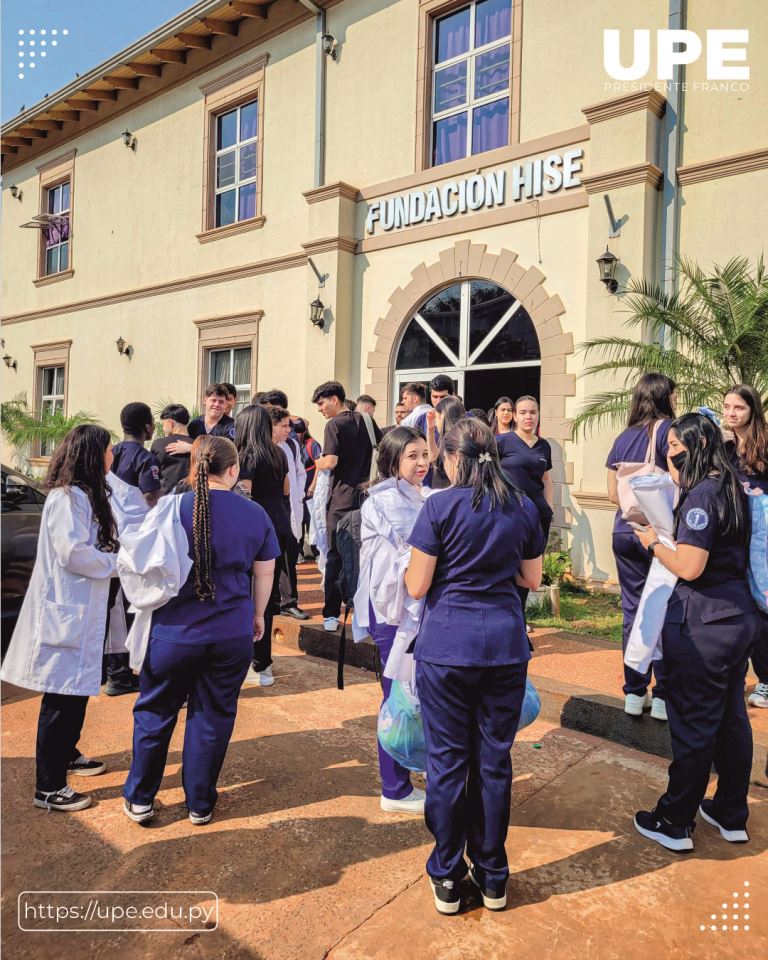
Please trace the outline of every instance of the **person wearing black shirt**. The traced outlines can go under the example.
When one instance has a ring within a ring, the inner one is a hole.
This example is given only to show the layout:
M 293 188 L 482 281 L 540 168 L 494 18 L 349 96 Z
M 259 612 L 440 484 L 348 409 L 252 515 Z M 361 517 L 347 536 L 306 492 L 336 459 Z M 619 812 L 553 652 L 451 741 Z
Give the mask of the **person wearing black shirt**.
M 189 424 L 188 430 L 190 438 L 195 439 L 199 436 L 206 435 L 223 436 L 229 439 L 234 439 L 234 419 L 227 414 L 230 401 L 230 395 L 225 385 L 218 383 L 211 383 L 205 390 L 205 414 L 192 420 Z
M 170 453 L 168 448 L 180 439 L 189 440 L 188 426 L 190 419 L 189 411 L 183 406 L 178 404 L 171 404 L 164 408 L 160 415 L 164 436 L 154 441 L 150 450 L 156 457 L 160 466 L 160 496 L 170 493 L 179 482 L 187 478 L 190 467 L 189 449 L 176 453 Z
M 341 559 L 336 543 L 336 526 L 344 515 L 359 508 L 362 485 L 369 480 L 373 452 L 373 448 L 364 416 L 360 413 L 349 411 L 345 405 L 345 389 L 338 381 L 329 381 L 317 387 L 311 400 L 326 419 L 322 456 L 316 460 L 317 471 L 327 469 L 332 470 L 332 483 L 327 509 L 327 530 L 329 545 L 324 580 L 325 603 L 323 609 L 324 629 L 331 631 L 337 630 L 341 609 L 342 597 L 338 582 L 341 571 Z M 370 419 L 377 445 L 383 435 L 375 422 Z

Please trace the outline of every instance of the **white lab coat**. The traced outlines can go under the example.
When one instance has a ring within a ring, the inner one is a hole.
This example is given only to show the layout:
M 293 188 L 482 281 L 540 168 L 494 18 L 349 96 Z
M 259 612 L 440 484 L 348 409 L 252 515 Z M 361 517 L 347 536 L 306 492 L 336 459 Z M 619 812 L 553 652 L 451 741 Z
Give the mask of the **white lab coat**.
M 139 488 L 126 482 L 110 471 L 107 475 L 106 481 L 112 492 L 111 504 L 117 527 L 119 538 L 128 528 L 140 526 L 148 513 L 150 508 Z
M 306 476 L 306 470 L 299 454 L 293 444 L 288 441 L 283 441 L 278 445 L 285 453 L 288 460 L 289 470 L 291 521 L 291 529 L 297 541 L 301 539 L 301 535 L 303 520 L 303 505 Z
M 132 528 L 123 534 L 117 560 L 117 569 L 124 592 L 131 604 L 131 611 L 136 614 L 126 645 L 130 656 L 130 666 L 137 671 L 141 669 L 149 641 L 153 612 L 178 594 L 188 577 L 193 564 L 190 555 L 188 538 L 180 519 L 181 496 L 168 496 L 161 499 L 139 528 Z
M 317 478 L 313 496 L 307 501 L 310 518 L 310 544 L 318 550 L 317 564 L 320 572 L 324 574 L 327 555 L 329 548 L 327 528 L 327 508 L 331 486 L 331 471 L 327 469 L 317 471 Z
M 100 692 L 110 578 L 116 575 L 116 554 L 101 551 L 95 547 L 98 529 L 87 494 L 77 487 L 53 489 L 47 496 L 42 515 L 35 565 L 2 670 L 2 679 L 26 689 L 70 695 L 91 696 Z M 108 652 L 125 650 L 126 626 L 120 593 L 109 614 Z

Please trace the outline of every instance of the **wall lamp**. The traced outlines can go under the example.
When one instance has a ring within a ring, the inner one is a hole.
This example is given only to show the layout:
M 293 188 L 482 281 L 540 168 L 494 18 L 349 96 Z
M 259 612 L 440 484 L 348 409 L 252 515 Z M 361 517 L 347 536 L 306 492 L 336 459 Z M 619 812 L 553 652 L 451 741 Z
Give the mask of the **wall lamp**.
M 116 340 L 116 344 L 118 352 L 121 356 L 125 355 L 130 359 L 133 353 L 133 347 L 127 344 L 124 338 L 121 336 Z
M 7 368 L 12 369 L 15 371 L 17 370 L 17 361 L 10 356 L 7 352 L 2 358 Z
M 23 196 L 23 191 L 16 184 L 12 184 L 10 188 L 10 193 L 12 198 L 21 201 Z
M 313 324 L 323 330 L 325 323 L 323 313 L 324 315 L 325 306 L 318 296 L 310 305 L 310 319 Z
M 336 38 L 332 35 L 327 33 L 322 36 L 322 45 L 323 51 L 326 55 L 330 56 L 333 61 L 336 61 L 338 56 Z
M 137 141 L 136 137 L 132 135 L 130 131 L 127 130 L 122 133 L 122 138 L 124 145 L 134 151 L 136 150 Z
M 612 254 L 606 245 L 606 250 L 596 261 L 598 265 L 600 273 L 600 279 L 611 293 L 616 293 L 618 287 L 618 283 L 615 278 L 616 269 L 619 262 L 619 258 Z

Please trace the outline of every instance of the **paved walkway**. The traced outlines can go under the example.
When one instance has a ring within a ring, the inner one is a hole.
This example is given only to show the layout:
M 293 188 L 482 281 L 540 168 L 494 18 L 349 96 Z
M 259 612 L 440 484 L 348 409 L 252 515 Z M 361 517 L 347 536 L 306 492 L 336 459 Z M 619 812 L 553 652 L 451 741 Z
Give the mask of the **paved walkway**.
M 276 686 L 243 691 L 233 742 L 223 770 L 215 821 L 199 829 L 188 822 L 179 781 L 183 716 L 173 740 L 156 823 L 144 829 L 124 818 L 120 793 L 130 756 L 132 697 L 92 699 L 81 746 L 109 762 L 109 773 L 76 785 L 89 788 L 96 802 L 90 809 L 65 816 L 32 808 L 33 746 L 39 698 L 5 687 L 3 713 L 3 936 L 7 957 L 52 960 L 64 957 L 157 960 L 184 958 L 292 960 L 458 960 L 522 958 L 660 958 L 761 956 L 768 952 L 768 790 L 752 789 L 751 845 L 732 848 L 703 825 L 697 829 L 695 853 L 680 858 L 642 840 L 632 829 L 630 815 L 637 806 L 651 804 L 664 785 L 665 761 L 541 722 L 524 731 L 514 749 L 515 781 L 508 847 L 512 870 L 508 911 L 493 915 L 472 902 L 455 918 L 435 914 L 423 869 L 430 839 L 421 819 L 380 812 L 374 743 L 378 690 L 371 675 L 350 670 L 345 692 L 336 691 L 334 665 L 284 648 L 275 662 Z M 27 933 L 16 928 L 17 895 L 23 890 L 213 890 L 220 896 L 219 929 L 176 933 Z M 754 905 L 749 919 L 732 920 L 735 892 L 742 904 L 748 891 Z

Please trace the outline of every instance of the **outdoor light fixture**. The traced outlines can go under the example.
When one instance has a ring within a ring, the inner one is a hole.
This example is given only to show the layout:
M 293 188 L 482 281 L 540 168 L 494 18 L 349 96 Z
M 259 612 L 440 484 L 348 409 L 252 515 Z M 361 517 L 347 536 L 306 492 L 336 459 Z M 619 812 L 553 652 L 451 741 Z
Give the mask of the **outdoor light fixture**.
M 17 369 L 17 361 L 10 356 L 7 352 L 2 358 L 7 368 L 15 370 Z
M 606 250 L 596 261 L 600 271 L 600 279 L 611 293 L 616 293 L 618 287 L 618 283 L 615 278 L 615 274 L 619 259 L 609 251 L 606 245 Z
M 330 34 L 324 34 L 322 37 L 322 45 L 324 53 L 330 56 L 332 60 L 336 61 L 338 56 L 336 48 L 336 40 L 334 36 Z
M 22 200 L 23 192 L 16 184 L 12 184 L 10 188 L 10 193 L 12 198 L 20 201 Z
M 127 130 L 122 133 L 122 138 L 124 145 L 134 151 L 136 150 L 137 141 L 130 131 Z
M 125 339 L 121 336 L 117 339 L 116 344 L 118 352 L 121 356 L 125 355 L 130 359 L 133 352 L 133 348 L 129 345 L 127 345 Z
M 312 324 L 322 329 L 324 328 L 324 319 L 323 314 L 325 307 L 323 303 L 318 296 L 310 305 L 310 319 Z

